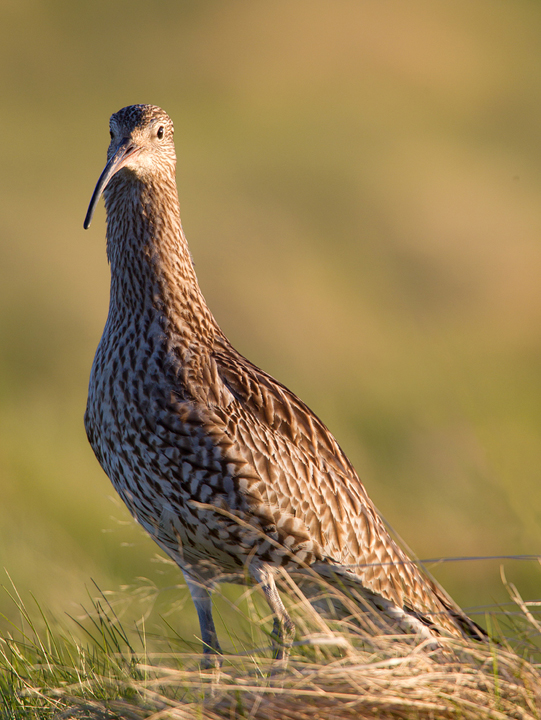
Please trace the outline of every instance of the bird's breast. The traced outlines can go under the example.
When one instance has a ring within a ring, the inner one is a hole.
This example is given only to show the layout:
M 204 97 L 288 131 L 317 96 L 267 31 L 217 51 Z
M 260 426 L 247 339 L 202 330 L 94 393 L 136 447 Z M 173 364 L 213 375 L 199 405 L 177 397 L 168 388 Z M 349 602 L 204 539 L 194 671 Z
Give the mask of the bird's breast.
M 85 422 L 88 438 L 101 465 L 132 513 L 154 537 L 163 531 L 163 516 L 177 516 L 184 528 L 201 524 L 195 516 L 193 502 L 215 504 L 234 510 L 239 504 L 235 474 L 237 470 L 227 455 L 228 441 L 225 433 L 220 433 L 210 419 L 208 407 L 196 399 L 183 382 L 183 369 L 179 364 L 178 354 L 161 332 L 150 327 L 144 336 L 131 325 L 123 327 L 107 327 L 97 351 L 91 374 Z

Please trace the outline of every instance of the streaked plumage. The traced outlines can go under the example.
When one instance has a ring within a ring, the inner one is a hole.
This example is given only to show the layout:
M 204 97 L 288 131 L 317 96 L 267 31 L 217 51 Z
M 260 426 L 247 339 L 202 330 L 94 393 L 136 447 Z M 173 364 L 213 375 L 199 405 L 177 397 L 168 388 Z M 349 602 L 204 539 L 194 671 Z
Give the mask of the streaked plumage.
M 87 228 L 102 190 L 107 210 L 107 252 L 111 267 L 110 310 L 91 373 L 85 424 L 95 455 L 133 515 L 183 570 L 196 604 L 206 651 L 220 651 L 211 615 L 209 588 L 218 575 L 247 570 L 263 589 L 282 629 L 293 628 L 274 586 L 273 568 L 305 563 L 332 579 L 334 575 L 356 584 L 374 607 L 406 631 L 480 636 L 480 631 L 438 586 L 425 576 L 390 536 L 352 466 L 327 428 L 292 392 L 237 353 L 220 330 L 201 293 L 181 225 L 176 185 L 172 121 L 156 106 L 138 105 L 125 108 L 112 116 L 108 162 L 95 190 L 85 222 Z

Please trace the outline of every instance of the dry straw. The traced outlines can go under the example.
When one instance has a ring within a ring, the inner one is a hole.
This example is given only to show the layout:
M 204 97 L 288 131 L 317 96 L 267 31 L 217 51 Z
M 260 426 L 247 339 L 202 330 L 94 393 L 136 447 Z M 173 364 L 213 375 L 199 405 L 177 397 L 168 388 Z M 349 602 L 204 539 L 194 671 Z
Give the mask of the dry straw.
M 532 607 L 521 599 L 515 588 L 508 586 L 529 635 L 529 660 L 517 655 L 498 631 L 499 639 L 485 644 L 467 640 L 443 639 L 438 643 L 420 643 L 413 637 L 392 634 L 392 627 L 382 632 L 381 621 L 370 617 L 346 592 L 342 593 L 324 582 L 298 584 L 284 572 L 279 580 L 289 599 L 289 608 L 296 618 L 299 640 L 293 646 L 287 668 L 270 659 L 267 646 L 223 658 L 222 668 L 202 672 L 199 666 L 200 655 L 175 653 L 146 653 L 136 661 L 135 677 L 95 678 L 93 682 L 110 687 L 111 700 L 92 699 L 92 681 L 84 689 L 76 683 L 56 689 L 54 696 L 65 706 L 53 716 L 59 719 L 84 718 L 103 720 L 111 718 L 145 719 L 212 720 L 219 718 L 252 718 L 256 720 L 292 720 L 411 719 L 506 719 L 537 720 L 541 717 L 541 668 L 533 659 L 538 656 L 539 622 Z M 269 617 L 257 620 L 268 626 Z

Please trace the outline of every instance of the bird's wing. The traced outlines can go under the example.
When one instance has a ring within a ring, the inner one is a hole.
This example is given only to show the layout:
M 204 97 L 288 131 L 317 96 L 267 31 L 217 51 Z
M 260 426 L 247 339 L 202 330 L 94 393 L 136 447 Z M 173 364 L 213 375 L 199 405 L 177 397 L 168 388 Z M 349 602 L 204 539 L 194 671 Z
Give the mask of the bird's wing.
M 212 410 L 219 415 L 229 437 L 234 441 L 235 451 L 243 456 L 253 471 L 250 494 L 256 513 L 258 503 L 271 513 L 277 528 L 285 529 L 280 539 L 293 550 L 306 538 L 312 538 L 323 560 L 348 571 L 367 589 L 384 597 L 397 605 L 428 616 L 458 608 L 406 555 L 390 535 L 351 464 L 330 432 L 311 410 L 289 390 L 233 350 L 226 339 L 218 338 L 215 342 L 213 357 L 218 375 L 234 399 L 227 407 L 219 405 Z M 292 529 L 288 539 L 287 528 Z

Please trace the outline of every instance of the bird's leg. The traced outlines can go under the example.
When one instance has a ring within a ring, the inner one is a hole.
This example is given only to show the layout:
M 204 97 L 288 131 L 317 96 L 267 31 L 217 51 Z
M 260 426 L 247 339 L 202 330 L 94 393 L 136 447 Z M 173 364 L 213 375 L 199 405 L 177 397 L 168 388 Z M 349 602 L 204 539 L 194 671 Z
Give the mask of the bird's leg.
M 212 603 L 210 590 L 202 583 L 198 581 L 183 571 L 184 576 L 198 615 L 203 645 L 203 654 L 202 668 L 207 669 L 219 665 L 221 662 L 217 656 L 222 654 L 221 648 L 219 644 L 217 634 L 212 615 Z
M 285 665 L 287 661 L 295 632 L 295 626 L 288 613 L 281 599 L 275 584 L 273 573 L 271 568 L 266 565 L 252 564 L 249 569 L 251 576 L 261 587 L 268 603 L 275 616 L 274 620 L 272 637 L 273 643 L 273 656 L 276 660 L 280 660 Z

